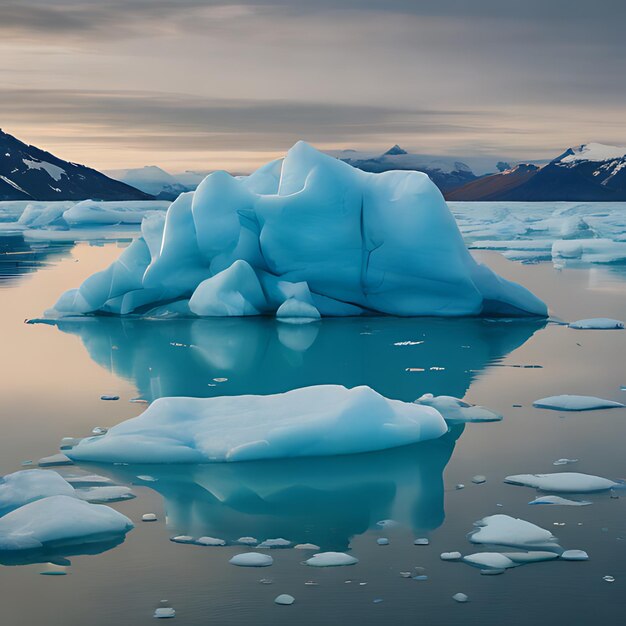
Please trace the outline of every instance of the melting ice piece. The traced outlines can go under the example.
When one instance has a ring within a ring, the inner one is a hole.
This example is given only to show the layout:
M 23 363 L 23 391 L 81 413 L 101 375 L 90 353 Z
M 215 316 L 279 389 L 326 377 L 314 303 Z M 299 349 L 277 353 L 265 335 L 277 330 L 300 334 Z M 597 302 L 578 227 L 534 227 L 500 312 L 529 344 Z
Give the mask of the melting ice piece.
M 157 521 L 157 517 L 156 514 L 152 513 L 147 513 L 142 515 L 142 521 L 145 522 L 152 522 Z
M 551 495 L 536 497 L 533 501 L 529 502 L 530 505 L 549 505 L 572 506 L 582 506 L 591 505 L 592 502 L 583 500 L 581 501 L 567 499 L 559 496 Z
M 347 566 L 358 563 L 358 559 L 345 553 L 337 552 L 325 552 L 317 554 L 305 561 L 307 565 L 315 567 L 324 567 Z
M 258 539 L 254 538 L 255 537 L 244 536 L 236 540 L 236 544 L 237 543 L 244 545 L 256 545 L 259 543 Z
M 191 544 L 195 542 L 195 540 L 192 536 L 186 535 L 179 535 L 177 536 L 171 537 L 170 540 L 171 541 L 175 543 L 187 544 Z
M 562 458 L 553 462 L 553 466 L 558 466 L 570 464 L 578 462 L 578 459 L 572 459 Z
M 74 496 L 74 488 L 56 472 L 37 469 L 19 471 L 0 478 L 0 516 L 8 513 L 24 505 L 49 496 L 59 495 Z
M 587 552 L 580 550 L 565 550 L 560 556 L 561 560 L 579 561 L 588 560 L 589 558 Z
M 570 411 L 580 411 L 611 408 L 616 408 L 625 407 L 622 403 L 590 396 L 570 395 L 561 395 L 557 396 L 553 396 L 540 399 L 533 402 L 533 406 L 546 409 Z
M 154 612 L 153 616 L 156 618 L 161 619 L 174 618 L 176 613 L 172 607 L 158 607 Z
M 294 603 L 296 599 L 292 596 L 288 594 L 281 594 L 274 599 L 274 603 L 280 605 L 290 605 Z
M 624 322 L 609 318 L 591 318 L 589 319 L 584 319 L 573 322 L 569 324 L 569 327 L 575 329 L 596 329 L 600 330 L 617 329 L 624 329 Z
M 198 538 L 195 542 L 196 544 L 204 546 L 212 546 L 210 547 L 224 546 L 226 545 L 226 541 L 222 539 L 206 536 Z
M 257 548 L 269 549 L 276 548 L 287 548 L 291 546 L 292 542 L 283 538 L 278 538 L 274 539 L 269 539 L 265 540 L 259 544 L 258 544 Z
M 418 538 L 414 540 L 414 545 L 429 545 L 429 543 L 430 543 L 428 538 Z
M 320 385 L 272 395 L 224 396 L 209 398 L 161 398 L 152 403 L 142 415 L 113 426 L 106 435 L 85 439 L 67 453 L 72 459 L 87 461 L 142 463 L 184 463 L 256 460 L 270 458 L 335 455 L 380 450 L 440 437 L 447 432 L 447 425 L 439 412 L 431 407 L 387 399 L 368 387 L 362 386 L 350 389 L 337 385 Z
M 100 486 L 107 485 L 113 485 L 114 483 L 111 478 L 95 474 L 82 474 L 80 475 L 64 475 L 65 480 L 73 486 L 76 487 Z
M 470 404 L 460 399 L 450 396 L 437 396 L 429 393 L 421 396 L 415 402 L 422 405 L 430 406 L 436 409 L 441 413 L 445 420 L 454 423 L 477 422 L 489 422 L 502 420 L 502 415 L 494 412 L 484 407 Z
M 455 601 L 460 603 L 464 603 L 468 602 L 469 599 L 467 595 L 459 592 L 459 593 L 454 594 L 452 597 Z
M 506 569 L 514 567 L 518 564 L 503 554 L 496 552 L 482 552 L 468 555 L 462 558 L 463 562 L 467 563 L 473 566 L 481 568 Z
M 46 457 L 39 459 L 38 464 L 41 467 L 47 467 L 67 465 L 73 465 L 73 461 L 64 454 L 62 453 L 57 454 Z
M 310 543 L 306 543 L 302 544 L 298 544 L 294 546 L 294 549 L 309 550 L 320 550 L 320 546 Z
M 378 538 L 377 540 L 377 544 L 382 546 L 387 545 L 390 543 L 388 538 Z
M 476 475 L 471 479 L 473 483 L 478 484 L 482 484 L 486 482 L 486 477 L 483 475 Z
M 103 536 L 123 535 L 133 528 L 132 522 L 118 511 L 106 506 L 91 504 L 69 496 L 59 495 L 44 498 L 25 505 L 0 518 L 0 550 L 16 551 L 41 548 L 49 544 L 72 544 L 89 543 L 102 540 Z
M 83 487 L 76 489 L 75 495 L 79 498 L 88 502 L 95 503 L 117 502 L 132 499 L 136 497 L 129 487 L 113 485 L 111 486 L 101 486 Z
M 618 483 L 602 477 L 572 472 L 561 472 L 563 473 L 541 474 L 526 474 L 507 476 L 503 482 L 516 485 L 532 487 L 544 491 L 552 491 L 566 493 L 587 493 L 598 492 L 608 490 L 618 486 Z
M 472 543 L 494 545 L 500 545 L 524 548 L 541 548 L 547 550 L 560 550 L 557 540 L 549 531 L 527 521 L 502 514 L 496 514 L 482 519 L 474 523 L 476 528 L 468 534 L 468 538 Z
M 454 552 L 445 552 L 440 554 L 440 556 L 441 560 L 448 561 L 456 561 L 461 559 L 462 557 L 461 553 L 457 551 L 452 551 Z
M 254 552 L 246 552 L 248 553 L 243 553 L 233 556 L 229 561 L 230 564 L 243 567 L 265 567 L 273 565 L 273 558 L 267 554 L 263 554 Z

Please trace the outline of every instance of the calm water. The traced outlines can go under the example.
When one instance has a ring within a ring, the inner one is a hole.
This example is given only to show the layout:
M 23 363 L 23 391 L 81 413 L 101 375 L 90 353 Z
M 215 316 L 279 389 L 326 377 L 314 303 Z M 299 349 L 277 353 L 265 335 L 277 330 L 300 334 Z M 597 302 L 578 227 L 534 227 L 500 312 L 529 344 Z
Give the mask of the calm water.
M 590 507 L 529 507 L 533 490 L 502 484 L 506 474 L 571 470 L 625 479 L 626 410 L 570 414 L 532 409 L 532 400 L 549 395 L 578 392 L 624 401 L 626 332 L 577 332 L 551 322 L 374 318 L 324 321 L 295 329 L 269 319 L 149 321 L 104 318 L 50 325 L 25 325 L 24 319 L 40 315 L 60 294 L 120 254 L 115 244 L 63 246 L 33 250 L 18 237 L 0 239 L 0 336 L 2 344 L 0 472 L 19 470 L 21 462 L 54 453 L 62 436 L 85 436 L 96 426 L 110 426 L 139 413 L 144 406 L 128 402 L 137 395 L 149 401 L 164 395 L 210 395 L 277 392 L 319 383 L 366 384 L 389 397 L 412 401 L 425 392 L 460 396 L 505 414 L 501 423 L 459 425 L 437 441 L 379 453 L 332 458 L 184 467 L 91 467 L 134 487 L 137 499 L 113 505 L 138 523 L 122 544 L 95 555 L 58 554 L 71 560 L 68 577 L 40 576 L 41 563 L 0 566 L 1 625 L 39 624 L 81 626 L 152 624 L 152 610 L 166 597 L 176 609 L 179 624 L 481 624 L 623 624 L 626 605 L 626 491 L 619 500 L 596 494 Z M 477 552 L 465 537 L 474 521 L 498 512 L 530 520 L 552 531 L 565 548 L 587 550 L 589 562 L 540 562 L 487 578 L 466 564 L 441 562 L 441 551 Z M 493 254 L 481 257 L 506 276 L 524 283 L 548 302 L 555 317 L 568 320 L 599 315 L 625 318 L 626 284 L 621 273 L 599 268 L 556 271 L 549 265 L 516 266 Z M 318 570 L 300 565 L 306 554 L 298 550 L 273 551 L 274 566 L 261 570 L 231 567 L 227 562 L 241 547 L 207 548 L 174 544 L 168 538 L 176 534 L 207 535 L 232 540 L 244 535 L 316 543 L 326 550 L 349 550 L 361 560 L 355 567 Z M 399 572 L 425 567 L 427 582 L 401 578 Z M 275 606 L 272 599 L 282 592 L 296 597 L 292 607 Z M 551 462 L 561 457 L 578 458 L 578 464 L 556 469 Z M 471 596 L 469 604 L 456 604 L 450 597 L 459 590 Z M 375 523 L 386 518 L 400 522 L 396 528 L 381 530 Z M 140 523 L 142 513 L 157 512 L 158 523 Z M 413 546 L 414 537 L 430 537 L 430 546 Z M 101 394 L 119 394 L 120 402 L 101 402 Z M 470 483 L 476 473 L 488 477 L 483 486 Z M 388 547 L 375 544 L 380 536 L 390 537 Z M 148 474 L 158 480 L 149 483 L 136 477 Z M 273 578 L 271 586 L 258 583 L 260 578 Z M 616 577 L 612 584 L 601 579 L 606 574 Z M 403 341 L 424 342 L 401 347 Z

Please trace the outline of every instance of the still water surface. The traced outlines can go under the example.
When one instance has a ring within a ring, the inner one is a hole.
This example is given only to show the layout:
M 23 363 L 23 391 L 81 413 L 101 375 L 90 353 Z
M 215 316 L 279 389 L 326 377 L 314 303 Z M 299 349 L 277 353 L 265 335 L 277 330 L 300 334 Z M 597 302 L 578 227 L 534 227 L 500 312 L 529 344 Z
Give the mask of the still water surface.
M 574 331 L 553 322 L 372 318 L 332 320 L 295 328 L 268 319 L 143 321 L 102 318 L 52 325 L 25 325 L 24 319 L 38 316 L 63 292 L 120 254 L 114 244 L 64 246 L 33 251 L 17 238 L 4 238 L 0 264 L 0 338 L 2 342 L 0 473 L 16 471 L 22 461 L 54 453 L 62 436 L 87 436 L 95 425 L 109 427 L 144 410 L 128 401 L 137 395 L 149 401 L 162 396 L 273 393 L 311 384 L 369 385 L 388 397 L 411 401 L 426 392 L 464 397 L 504 414 L 503 422 L 456 426 L 442 439 L 386 452 L 331 458 L 183 467 L 91 467 L 134 488 L 137 499 L 113 505 L 137 523 L 124 543 L 95 555 L 64 554 L 72 563 L 67 577 L 40 576 L 41 563 L 0 566 L 1 625 L 42 624 L 76 626 L 153 624 L 152 612 L 162 598 L 171 601 L 179 624 L 481 624 L 623 624 L 626 605 L 626 496 L 591 495 L 592 507 L 529 507 L 535 491 L 501 483 L 507 474 L 559 471 L 551 462 L 562 457 L 580 459 L 564 469 L 625 479 L 626 410 L 567 414 L 531 408 L 532 400 L 549 395 L 575 392 L 624 401 L 626 332 Z M 483 576 L 466 564 L 441 562 L 440 552 L 458 550 L 465 554 L 477 551 L 465 538 L 474 521 L 497 512 L 524 518 L 552 531 L 565 548 L 587 550 L 590 561 L 529 564 L 498 576 Z M 548 302 L 554 317 L 567 320 L 597 316 L 625 318 L 626 284 L 621 273 L 599 268 L 556 271 L 549 265 L 517 266 L 492 253 L 481 256 L 505 276 L 524 283 Z M 232 540 L 244 535 L 316 543 L 326 550 L 349 550 L 361 560 L 355 567 L 318 570 L 301 565 L 308 554 L 298 550 L 273 550 L 274 566 L 261 570 L 231 567 L 227 559 L 243 549 L 176 545 L 168 540 L 175 534 L 207 535 Z M 297 603 L 290 607 L 275 606 L 272 599 L 281 593 L 294 595 Z M 424 568 L 426 582 L 402 578 L 400 572 Z M 156 512 L 160 521 L 148 525 L 139 521 L 143 513 Z M 469 604 L 456 604 L 450 597 L 460 591 L 470 596 Z M 381 531 L 377 521 L 395 519 L 400 525 Z M 101 402 L 101 394 L 120 395 L 119 402 Z M 413 546 L 415 537 L 429 537 L 429 546 Z M 477 473 L 488 477 L 482 486 L 470 482 Z M 377 537 L 389 537 L 390 546 L 378 546 Z M 149 482 L 136 477 L 148 474 L 158 480 Z M 274 579 L 271 585 L 259 584 L 261 577 Z

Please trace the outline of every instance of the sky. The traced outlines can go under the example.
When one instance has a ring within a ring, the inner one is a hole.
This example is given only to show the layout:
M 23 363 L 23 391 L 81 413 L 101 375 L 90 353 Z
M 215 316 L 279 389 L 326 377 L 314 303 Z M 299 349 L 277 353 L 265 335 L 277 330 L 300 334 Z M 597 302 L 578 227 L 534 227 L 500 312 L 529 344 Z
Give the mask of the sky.
M 0 0 L 0 128 L 68 160 L 104 169 L 158 165 L 172 171 L 222 168 L 244 173 L 285 151 L 300 138 L 324 149 L 384 150 L 397 143 L 412 152 L 510 161 L 552 158 L 570 146 L 592 141 L 626 145 L 626 1 L 617 0 L 285 0 Z

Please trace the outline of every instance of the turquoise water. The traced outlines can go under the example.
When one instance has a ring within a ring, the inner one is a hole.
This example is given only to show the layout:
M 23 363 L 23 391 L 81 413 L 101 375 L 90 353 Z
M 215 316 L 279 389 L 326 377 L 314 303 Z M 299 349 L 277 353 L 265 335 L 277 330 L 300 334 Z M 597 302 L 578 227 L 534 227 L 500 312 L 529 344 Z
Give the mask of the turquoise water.
M 93 546 L 90 555 L 64 549 L 1 566 L 2 624 L 131 625 L 153 623 L 152 613 L 162 598 L 171 601 L 179 624 L 466 624 L 623 624 L 626 557 L 626 494 L 615 500 L 604 494 L 587 496 L 594 504 L 587 507 L 529 507 L 535 491 L 502 483 L 506 474 L 576 470 L 615 479 L 624 478 L 625 409 L 570 414 L 534 409 L 531 401 L 549 395 L 576 392 L 624 401 L 626 332 L 576 332 L 558 324 L 539 321 L 367 318 L 323 321 L 302 327 L 287 326 L 268 319 L 146 321 L 110 318 L 32 325 L 22 323 L 41 314 L 60 293 L 120 254 L 115 244 L 32 249 L 17 237 L 4 239 L 0 259 L 0 336 L 4 350 L 0 414 L 0 472 L 19 470 L 21 462 L 54 453 L 62 436 L 87 436 L 96 425 L 108 427 L 141 412 L 145 406 L 128 402 L 137 396 L 149 401 L 162 396 L 273 393 L 315 383 L 366 384 L 389 397 L 410 401 L 427 392 L 460 396 L 503 413 L 503 422 L 457 426 L 439 440 L 383 452 L 342 457 L 202 466 L 112 466 L 87 468 L 133 486 L 137 499 L 112 505 L 137 523 L 122 544 Z M 587 550 L 590 561 L 529 564 L 498 576 L 484 576 L 467 565 L 440 561 L 443 551 L 477 552 L 465 537 L 476 520 L 500 512 L 532 521 L 556 534 L 564 548 Z M 619 273 L 596 268 L 555 271 L 551 265 L 515 266 L 493 253 L 482 256 L 502 274 L 524 283 L 548 302 L 555 317 L 568 320 L 596 316 L 625 317 L 626 285 Z M 168 538 L 178 534 L 207 535 L 232 541 L 243 535 L 316 543 L 326 550 L 348 550 L 360 560 L 356 567 L 316 570 L 300 564 L 310 553 L 289 549 L 272 551 L 274 566 L 261 570 L 230 567 L 228 561 L 241 547 L 212 548 L 171 543 Z M 40 576 L 42 562 L 53 559 L 69 564 L 67 577 Z M 296 597 L 294 606 L 274 606 L 273 599 L 283 592 Z M 554 468 L 553 461 L 563 457 L 580 459 L 575 465 Z M 461 591 L 471 600 L 461 606 L 450 597 Z M 157 523 L 141 523 L 142 513 L 157 513 Z M 400 577 L 405 571 L 429 576 L 423 581 Z M 101 402 L 101 394 L 120 395 L 119 402 Z M 399 523 L 384 530 L 376 523 L 389 518 Z M 429 537 L 430 546 L 413 546 L 416 537 Z M 485 485 L 470 482 L 476 473 L 487 476 Z M 388 546 L 376 545 L 381 536 L 391 540 Z

